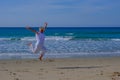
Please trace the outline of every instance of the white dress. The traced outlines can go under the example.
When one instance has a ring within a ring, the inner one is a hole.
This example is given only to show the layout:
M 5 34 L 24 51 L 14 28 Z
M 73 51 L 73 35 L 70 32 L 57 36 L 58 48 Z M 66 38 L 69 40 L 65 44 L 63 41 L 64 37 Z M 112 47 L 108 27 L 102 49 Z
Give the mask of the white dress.
M 45 37 L 44 33 L 39 32 L 37 33 L 36 34 L 36 39 L 37 41 L 35 45 L 35 47 L 34 49 L 32 45 L 31 47 L 33 52 L 36 53 L 40 51 L 43 53 L 47 52 L 46 51 L 46 47 L 45 49 L 44 44 Z

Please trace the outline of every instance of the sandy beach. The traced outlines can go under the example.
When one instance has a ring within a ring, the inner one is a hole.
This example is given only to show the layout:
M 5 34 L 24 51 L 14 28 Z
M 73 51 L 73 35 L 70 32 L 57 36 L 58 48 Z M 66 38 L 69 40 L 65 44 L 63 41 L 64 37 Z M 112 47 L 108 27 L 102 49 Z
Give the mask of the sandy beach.
M 17 60 L 0 60 L 0 80 L 120 80 L 120 57 L 111 57 L 109 58 L 78 58 L 60 59 L 44 59 L 42 62 L 36 59 Z

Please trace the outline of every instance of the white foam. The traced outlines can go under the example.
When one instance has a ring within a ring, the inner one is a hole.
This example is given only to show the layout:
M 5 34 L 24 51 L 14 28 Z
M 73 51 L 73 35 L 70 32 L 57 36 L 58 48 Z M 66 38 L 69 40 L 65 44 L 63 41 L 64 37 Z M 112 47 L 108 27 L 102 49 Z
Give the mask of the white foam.
M 24 40 L 27 41 L 25 40 L 30 41 L 34 41 L 35 39 L 35 37 L 25 37 L 20 40 Z
M 3 40 L 10 40 L 10 38 L 0 38 L 1 42 Z
M 62 37 L 64 36 L 46 36 L 45 40 L 69 40 L 73 38 L 69 36 Z M 26 37 L 20 38 L 16 38 L 12 37 L 14 38 L 0 38 L 1 41 L 6 40 L 17 40 L 30 41 L 35 41 L 37 39 L 34 37 Z
M 120 39 L 112 39 L 110 40 L 116 41 L 120 41 Z
M 50 36 L 45 38 L 47 39 L 45 40 L 69 40 L 73 37 L 65 36 L 67 37 L 57 36 Z
M 54 36 L 46 36 L 45 40 L 70 40 L 72 38 L 70 37 L 66 37 Z M 35 37 L 25 37 L 20 40 L 34 41 L 35 39 Z

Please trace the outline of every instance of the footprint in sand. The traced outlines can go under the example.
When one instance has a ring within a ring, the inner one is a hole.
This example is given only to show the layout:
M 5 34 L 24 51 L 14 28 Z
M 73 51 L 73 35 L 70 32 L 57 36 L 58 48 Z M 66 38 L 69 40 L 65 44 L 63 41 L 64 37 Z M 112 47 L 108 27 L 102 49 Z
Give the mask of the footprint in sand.
M 14 80 L 21 80 L 18 78 L 14 78 Z
M 16 76 L 17 74 L 14 72 L 10 72 L 11 77 L 12 76 Z
M 10 72 L 10 76 L 14 78 L 14 80 L 21 80 L 16 76 L 18 76 L 17 73 L 13 72 Z
M 49 62 L 54 62 L 56 60 L 50 59 L 49 58 Z
M 120 80 L 120 72 L 113 72 L 112 76 L 112 80 Z

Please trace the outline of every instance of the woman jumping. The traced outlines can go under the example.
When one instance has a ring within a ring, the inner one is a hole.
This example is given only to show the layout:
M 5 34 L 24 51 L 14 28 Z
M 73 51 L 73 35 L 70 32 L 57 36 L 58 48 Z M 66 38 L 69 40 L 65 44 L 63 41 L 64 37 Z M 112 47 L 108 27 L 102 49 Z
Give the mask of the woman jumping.
M 27 25 L 26 29 L 31 31 L 35 33 L 36 35 L 36 43 L 34 49 L 32 43 L 27 44 L 29 45 L 31 50 L 32 50 L 33 53 L 36 53 L 41 51 L 41 53 L 39 57 L 39 61 L 40 59 L 42 62 L 42 59 L 46 51 L 46 47 L 45 49 L 44 44 L 45 37 L 44 32 L 47 27 L 48 23 L 47 25 L 47 22 L 45 22 L 43 27 L 41 27 L 40 26 L 39 31 L 37 31 L 28 26 Z

